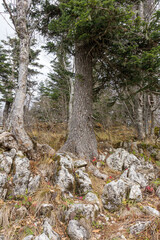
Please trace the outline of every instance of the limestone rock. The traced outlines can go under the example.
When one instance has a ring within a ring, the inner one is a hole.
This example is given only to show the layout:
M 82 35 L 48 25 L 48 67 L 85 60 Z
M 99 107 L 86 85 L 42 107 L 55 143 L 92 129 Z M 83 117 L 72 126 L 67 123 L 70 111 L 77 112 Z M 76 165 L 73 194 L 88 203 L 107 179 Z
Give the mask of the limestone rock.
M 83 217 L 87 219 L 88 220 L 94 221 L 96 216 L 97 215 L 99 211 L 99 207 L 95 204 L 73 204 L 75 205 L 70 205 L 70 206 L 69 210 L 65 211 L 65 219 L 66 221 L 71 220 L 75 219 L 73 218 L 75 217 L 79 218 Z
M 62 168 L 62 166 L 67 169 L 73 170 L 74 164 L 72 159 L 69 155 L 65 154 L 58 154 L 56 155 L 60 157 L 60 161 L 59 159 L 58 163 Z
M 142 193 L 139 185 L 133 185 L 131 188 L 129 195 L 129 199 L 138 201 L 142 201 Z
M 159 186 L 156 191 L 156 195 L 160 198 L 160 186 Z
M 34 176 L 35 177 L 32 176 L 30 177 L 28 187 L 28 192 L 30 193 L 34 193 L 38 188 L 40 184 L 40 176 L 38 175 Z
M 151 215 L 156 217 L 160 217 L 160 212 L 157 210 L 149 206 L 144 206 L 143 209 L 145 212 Z
M 16 149 L 12 148 L 14 149 L 12 149 L 9 151 L 3 153 L 5 157 L 6 156 L 11 157 L 13 160 L 16 155 Z
M 68 169 L 67 169 L 63 166 L 62 166 L 60 171 L 57 174 L 56 181 L 57 185 L 59 185 L 61 187 L 62 191 L 71 191 L 72 193 L 73 189 L 74 183 L 74 178 L 71 173 L 69 173 Z
M 98 199 L 97 195 L 91 192 L 88 192 L 86 196 L 85 197 L 85 201 L 92 202 L 90 203 L 95 203 L 99 205 L 100 204 Z
M 51 225 L 47 222 L 49 221 L 45 221 L 43 226 L 43 230 L 46 235 L 47 237 L 48 235 L 49 240 L 61 240 L 60 236 L 54 231 L 53 232 Z
M 134 225 L 130 227 L 130 233 L 133 234 L 137 234 L 142 232 L 148 227 L 151 222 L 152 221 L 148 221 L 144 222 L 140 221 L 138 222 Z
M 5 186 L 7 182 L 7 174 L 5 173 L 0 173 L 0 198 L 4 199 L 6 195 L 7 191 L 7 188 L 6 190 Z
M 87 173 L 83 172 L 80 168 L 79 170 L 75 171 L 76 181 L 76 191 L 78 194 L 83 195 L 92 190 L 92 183 Z
M 73 163 L 72 159 L 69 155 L 65 154 L 57 154 L 58 159 L 56 163 L 55 170 L 55 180 L 58 186 L 59 185 L 61 187 L 62 191 L 73 191 L 74 182 L 74 178 L 71 173 L 73 169 Z
M 15 159 L 15 174 L 13 178 L 13 182 L 15 186 L 14 189 L 14 195 L 22 195 L 26 194 L 26 190 L 28 186 L 30 174 L 29 166 L 30 167 L 29 159 L 25 157 L 22 155 L 21 157 L 20 153 Z
M 11 157 L 0 154 L 0 170 L 3 171 L 4 171 L 8 174 L 11 170 L 12 163 L 13 161 Z
M 106 181 L 108 177 L 106 174 L 100 172 L 95 166 L 91 165 L 90 165 L 88 169 L 88 171 L 89 171 L 96 177 L 102 179 Z
M 25 238 L 22 239 L 25 240 L 33 240 L 33 235 L 28 235 L 30 236 L 26 236 Z
M 124 181 L 120 179 L 116 182 L 117 181 L 113 181 L 105 185 L 102 196 L 102 201 L 104 208 L 110 211 L 114 211 L 118 210 L 122 202 L 123 198 L 127 197 L 126 196 L 127 188 L 128 188 Z
M 99 155 L 99 160 L 105 162 L 106 158 L 106 154 L 104 153 Z
M 118 148 L 113 154 L 109 156 L 106 160 L 107 165 L 112 169 L 120 171 L 122 171 L 122 170 L 127 168 L 134 163 L 136 164 L 140 164 L 140 160 L 134 155 L 129 153 L 125 150 L 121 148 Z
M 17 149 L 18 149 L 18 146 L 16 141 L 11 133 L 7 132 L 4 132 L 0 134 L 0 146 L 2 146 L 8 149 L 14 149 L 12 148 Z
M 79 222 L 75 220 L 71 220 L 69 223 L 67 230 L 69 236 L 71 240 L 88 240 L 89 238 L 89 232 L 82 226 L 81 226 Z
M 35 238 L 35 240 L 50 240 L 46 235 L 45 233 L 44 233 L 40 235 Z
M 86 167 L 87 166 L 87 162 L 83 160 L 78 160 L 74 162 L 74 166 L 75 168 L 79 168 Z
M 127 179 L 131 181 L 135 184 L 139 184 L 142 187 L 146 187 L 148 185 L 148 181 L 147 180 L 144 176 L 144 175 L 138 172 L 135 165 L 132 165 L 129 169 L 125 170 L 123 174 L 121 175 L 121 179 L 125 180 L 123 179 L 127 180 Z

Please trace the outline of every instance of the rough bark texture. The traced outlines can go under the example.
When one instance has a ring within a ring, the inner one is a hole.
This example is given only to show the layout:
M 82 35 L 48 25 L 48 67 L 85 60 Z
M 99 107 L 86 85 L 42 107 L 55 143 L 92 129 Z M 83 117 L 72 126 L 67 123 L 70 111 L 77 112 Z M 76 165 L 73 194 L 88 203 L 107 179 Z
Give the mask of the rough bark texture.
M 29 42 L 30 42 L 28 29 L 27 24 L 27 16 L 28 4 L 28 0 L 18 0 L 16 6 L 17 16 L 15 21 L 14 22 L 16 30 L 17 33 L 20 41 L 20 46 L 19 65 L 18 82 L 18 86 L 13 104 L 6 124 L 5 129 L 13 133 L 20 147 L 24 152 L 28 152 L 32 150 L 33 146 L 32 142 L 27 134 L 24 129 L 24 119 L 23 121 L 24 113 L 24 104 L 26 96 L 27 80 L 28 69 L 29 59 Z
M 92 121 L 92 58 L 89 52 L 89 47 L 85 45 L 81 45 L 76 44 L 75 52 L 75 69 L 76 77 L 74 89 L 74 99 L 73 104 L 72 115 L 70 123 L 68 139 L 64 145 L 59 151 L 64 151 L 71 152 L 81 157 L 90 159 L 94 156 L 97 156 L 97 144 L 96 139 L 93 128 Z
M 69 112 L 68 127 L 68 131 L 70 131 L 71 122 L 72 116 L 73 106 L 74 92 L 74 83 L 73 79 L 70 78 L 70 93 L 69 108 Z
M 135 108 L 136 124 L 138 136 L 138 140 L 139 139 L 141 140 L 145 138 L 144 124 L 143 113 L 143 95 L 142 97 L 141 93 L 137 93 L 135 104 Z
M 7 121 L 8 117 L 11 104 L 10 102 L 6 101 L 5 104 L 3 112 L 3 127 L 5 130 L 6 126 L 5 128 Z

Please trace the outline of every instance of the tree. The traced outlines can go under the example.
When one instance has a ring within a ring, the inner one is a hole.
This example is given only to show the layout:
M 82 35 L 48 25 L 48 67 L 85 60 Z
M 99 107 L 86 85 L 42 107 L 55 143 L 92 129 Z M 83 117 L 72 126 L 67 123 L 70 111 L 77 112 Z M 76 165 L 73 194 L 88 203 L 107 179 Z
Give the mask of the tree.
M 99 1 L 95 0 L 83 1 L 71 0 L 69 1 L 59 1 L 59 3 L 53 4 L 48 1 L 46 1 L 43 7 L 46 17 L 42 21 L 40 27 L 42 27 L 42 31 L 46 34 L 46 28 L 48 21 L 50 22 L 48 36 L 53 38 L 54 36 L 59 37 L 63 34 L 65 37 L 65 42 L 68 46 L 69 50 L 73 46 L 75 54 L 75 81 L 74 98 L 72 116 L 67 140 L 64 146 L 59 151 L 69 151 L 77 155 L 91 159 L 93 156 L 97 156 L 97 143 L 93 129 L 92 118 L 92 94 L 93 80 L 92 75 L 93 59 L 95 59 L 97 55 L 101 55 L 104 49 L 111 41 L 115 40 L 120 32 L 124 32 L 123 28 L 124 24 L 128 24 L 131 18 L 131 11 L 126 11 L 127 7 L 123 0 L 122 3 L 115 1 Z
M 8 59 L 8 61 L 10 65 L 11 70 L 9 74 L 8 73 L 8 78 L 10 83 L 9 86 L 6 82 L 2 82 L 6 80 L 1 79 L 1 83 L 5 86 L 4 90 L 0 88 L 0 91 L 2 95 L 1 101 L 5 102 L 5 104 L 3 113 L 3 123 L 4 129 L 7 122 L 8 115 L 11 108 L 17 86 L 18 80 L 19 59 L 19 54 L 20 50 L 19 41 L 16 37 L 12 38 L 8 37 L 6 41 L 2 40 L 3 45 L 5 49 L 5 53 Z M 27 78 L 27 94 L 30 95 L 31 91 L 32 88 L 38 83 L 34 81 L 33 82 L 32 77 L 39 73 L 38 68 L 44 67 L 37 62 L 39 53 L 40 53 L 40 50 L 36 50 L 34 49 L 36 42 L 35 40 L 32 40 L 30 45 L 29 58 L 29 62 Z
M 28 28 L 30 24 L 29 23 L 28 17 L 30 6 L 30 1 L 28 0 L 22 0 L 16 1 L 16 5 L 12 6 L 11 4 L 7 4 L 6 0 L 2 0 L 6 8 L 9 13 L 13 23 L 20 42 L 19 64 L 18 81 L 18 86 L 9 116 L 7 122 L 6 126 L 6 130 L 11 131 L 15 137 L 21 149 L 25 152 L 31 152 L 33 149 L 33 144 L 31 140 L 24 129 L 24 118 L 23 120 L 24 112 L 24 104 L 26 96 L 27 84 L 27 79 L 29 59 L 29 52 L 30 40 L 31 36 Z
M 2 45 L 0 45 L 0 91 L 2 95 L 1 100 L 6 102 L 4 110 L 4 114 L 3 115 L 5 119 L 7 117 L 7 113 L 10 105 L 10 102 L 12 102 L 12 93 L 13 85 L 11 80 L 10 77 L 12 71 L 11 70 L 11 65 L 8 58 L 6 50 L 4 49 Z
M 74 81 L 74 75 L 71 71 L 71 64 L 69 60 L 70 56 L 70 55 L 67 54 L 60 41 L 57 45 L 57 47 L 54 52 L 54 59 L 55 60 L 51 61 L 51 66 L 53 70 L 48 74 L 48 78 L 47 79 L 44 83 L 40 85 L 40 92 L 41 96 L 48 96 L 50 100 L 51 99 L 54 106 L 54 110 L 55 114 L 53 113 L 54 116 L 52 120 L 55 121 L 59 118 L 59 122 L 67 122 L 69 117 L 68 114 L 68 109 L 70 100 L 70 96 L 71 82 Z M 50 51 L 50 47 L 44 47 Z

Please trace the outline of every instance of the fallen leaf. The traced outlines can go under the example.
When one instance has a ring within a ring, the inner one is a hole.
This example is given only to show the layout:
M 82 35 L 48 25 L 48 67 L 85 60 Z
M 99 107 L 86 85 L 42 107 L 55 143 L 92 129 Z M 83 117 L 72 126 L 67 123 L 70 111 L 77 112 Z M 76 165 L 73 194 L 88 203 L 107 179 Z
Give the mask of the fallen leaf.
M 100 231 L 100 229 L 96 229 L 91 232 L 95 233 L 99 233 Z

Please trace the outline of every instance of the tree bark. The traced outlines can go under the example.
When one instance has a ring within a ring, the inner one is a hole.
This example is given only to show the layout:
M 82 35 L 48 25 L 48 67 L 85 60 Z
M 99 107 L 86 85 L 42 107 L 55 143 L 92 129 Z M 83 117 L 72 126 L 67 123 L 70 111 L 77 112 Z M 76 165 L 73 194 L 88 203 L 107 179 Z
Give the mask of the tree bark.
M 138 139 L 141 140 L 143 140 L 145 137 L 144 122 L 143 116 L 144 118 L 143 109 L 143 97 L 141 93 L 137 93 L 135 101 L 135 112 L 136 126 L 138 135 Z
M 8 118 L 9 112 L 11 105 L 11 103 L 7 101 L 6 100 L 3 112 L 3 129 L 7 128 L 6 127 L 7 120 Z
M 74 82 L 73 78 L 68 79 L 70 80 L 70 92 L 69 107 L 69 112 L 68 127 L 68 131 L 70 131 L 71 125 L 72 114 L 73 110 L 73 106 L 74 92 Z
M 97 156 L 97 143 L 92 123 L 92 83 L 93 85 L 92 78 L 92 58 L 89 52 L 90 48 L 86 45 L 82 45 L 76 44 L 75 49 L 75 72 L 76 76 L 74 90 L 74 96 L 72 114 L 71 118 L 70 123 L 68 138 L 66 142 L 63 147 L 58 151 L 70 152 L 81 157 L 85 158 L 90 159 Z
M 24 104 L 26 96 L 27 82 L 28 67 L 29 61 L 29 50 L 30 38 L 27 23 L 27 13 L 28 7 L 29 5 L 28 0 L 18 0 L 16 6 L 17 16 L 15 21 L 14 22 L 15 27 L 20 41 L 20 46 L 19 65 L 18 82 L 18 86 L 9 116 L 7 122 L 6 126 L 6 130 L 12 132 L 16 139 L 22 151 L 29 153 L 33 148 L 33 144 L 31 140 L 25 131 L 24 126 L 24 119 L 23 121 L 24 113 Z

